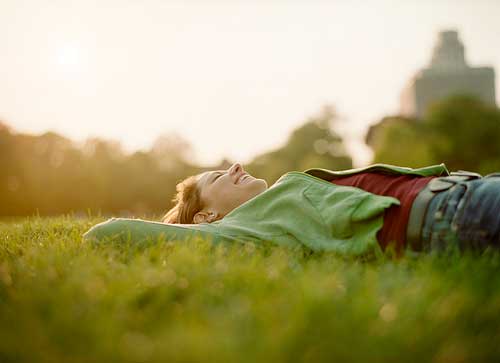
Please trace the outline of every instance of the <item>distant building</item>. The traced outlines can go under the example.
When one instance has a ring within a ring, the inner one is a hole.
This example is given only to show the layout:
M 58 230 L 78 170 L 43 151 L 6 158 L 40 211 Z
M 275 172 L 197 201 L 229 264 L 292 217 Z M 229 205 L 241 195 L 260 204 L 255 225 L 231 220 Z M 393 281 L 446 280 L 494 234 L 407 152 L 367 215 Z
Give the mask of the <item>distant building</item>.
M 495 76 L 493 67 L 469 67 L 466 61 L 464 47 L 456 31 L 441 31 L 438 36 L 438 41 L 434 48 L 430 65 L 416 74 L 401 94 L 401 114 L 410 117 L 421 118 L 431 104 L 441 99 L 454 94 L 467 94 L 475 96 L 484 102 L 495 106 Z

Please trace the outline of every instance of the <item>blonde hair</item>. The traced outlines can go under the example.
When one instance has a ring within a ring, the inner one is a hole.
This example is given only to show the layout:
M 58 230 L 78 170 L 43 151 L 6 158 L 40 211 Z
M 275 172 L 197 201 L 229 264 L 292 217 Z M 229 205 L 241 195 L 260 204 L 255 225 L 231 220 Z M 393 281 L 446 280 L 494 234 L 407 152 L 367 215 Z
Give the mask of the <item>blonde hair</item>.
M 195 175 L 187 178 L 176 185 L 176 194 L 172 201 L 177 204 L 167 212 L 162 219 L 162 223 L 187 224 L 194 224 L 193 219 L 196 213 L 203 209 L 203 205 L 201 200 L 200 191 L 197 183 L 199 179 L 199 175 Z

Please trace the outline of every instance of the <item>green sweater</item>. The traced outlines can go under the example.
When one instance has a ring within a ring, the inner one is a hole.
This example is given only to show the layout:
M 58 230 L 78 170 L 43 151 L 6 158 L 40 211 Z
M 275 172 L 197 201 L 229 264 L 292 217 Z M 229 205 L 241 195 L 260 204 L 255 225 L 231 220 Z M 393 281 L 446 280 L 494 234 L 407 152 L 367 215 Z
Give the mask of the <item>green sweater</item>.
M 85 239 L 95 241 L 115 239 L 122 241 L 128 240 L 134 243 L 140 243 L 146 240 L 182 241 L 193 238 L 202 237 L 216 243 L 222 242 L 259 243 L 266 241 L 285 246 L 305 246 L 315 251 L 330 251 L 349 256 L 357 256 L 379 251 L 379 247 L 376 237 L 377 231 L 382 227 L 384 210 L 392 205 L 400 204 L 396 198 L 376 195 L 355 187 L 338 186 L 328 181 L 340 176 L 344 176 L 369 171 L 374 171 L 398 175 L 407 174 L 426 176 L 449 175 L 444 164 L 418 169 L 405 168 L 381 164 L 376 164 L 368 167 L 335 172 L 324 169 L 310 169 L 303 172 L 293 171 L 285 174 L 267 190 L 236 208 L 219 221 L 200 224 L 168 224 L 137 219 L 114 218 L 94 226 L 83 235 Z

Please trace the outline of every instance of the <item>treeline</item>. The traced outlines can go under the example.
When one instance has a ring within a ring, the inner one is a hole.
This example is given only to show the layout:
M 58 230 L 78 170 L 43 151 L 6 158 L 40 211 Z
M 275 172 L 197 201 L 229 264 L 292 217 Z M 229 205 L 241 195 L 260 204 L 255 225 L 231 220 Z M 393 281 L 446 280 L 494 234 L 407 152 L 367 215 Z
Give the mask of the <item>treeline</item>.
M 495 172 L 500 172 L 500 109 L 486 104 L 470 96 L 464 95 L 456 95 L 443 100 L 431 106 L 422 119 L 414 119 L 397 116 L 387 117 L 383 119 L 377 124 L 371 127 L 366 137 L 366 143 L 374 150 L 374 162 L 379 162 L 416 167 L 444 162 L 450 170 L 466 170 L 478 172 L 484 175 Z
M 88 139 L 84 146 L 79 148 L 71 141 L 51 131 L 39 136 L 15 133 L 5 125 L 0 125 L 0 201 L 0 215 L 24 215 L 36 213 L 43 215 L 76 211 L 82 213 L 112 212 L 127 215 L 131 213 L 144 213 L 164 209 L 170 197 L 172 185 L 186 173 L 194 172 L 196 167 L 186 162 L 182 157 L 182 153 L 176 151 L 169 153 L 170 161 L 167 165 L 157 150 L 163 146 L 163 139 L 159 139 L 153 148 L 147 152 L 136 152 L 130 155 L 125 154 L 117 143 L 100 139 Z
M 160 136 L 149 150 L 125 153 L 117 142 L 96 138 L 88 139 L 82 146 L 54 132 L 37 135 L 21 134 L 0 121 L 0 216 L 49 215 L 74 212 L 78 214 L 97 213 L 122 216 L 160 216 L 171 207 L 176 184 L 186 177 L 211 169 L 227 169 L 233 161 L 224 160 L 218 165 L 203 167 L 192 162 L 193 147 L 179 135 L 172 134 Z M 365 141 L 374 151 L 374 162 L 416 167 L 445 162 L 450 170 L 468 170 L 486 174 L 500 171 L 500 110 L 467 96 L 454 96 L 432 106 L 421 120 L 396 116 L 386 117 L 370 128 Z M 310 118 L 292 132 L 282 146 L 257 156 L 244 167 L 254 175 L 267 180 L 270 185 L 286 172 L 314 167 L 333 169 L 347 169 L 352 167 L 352 161 L 336 128 L 337 117 L 332 107 L 325 107 L 318 115 Z
M 202 167 L 191 162 L 192 148 L 183 138 L 176 134 L 164 135 L 157 139 L 150 150 L 125 153 L 117 142 L 96 138 L 89 139 L 81 146 L 66 138 L 53 132 L 37 135 L 19 134 L 4 123 L 0 123 L 0 216 L 49 215 L 74 212 L 78 214 L 97 213 L 125 216 L 159 216 L 172 206 L 171 200 L 175 192 L 175 185 L 185 177 L 210 169 L 223 169 L 232 164 L 227 159 L 210 168 Z M 317 116 L 311 118 L 293 132 L 283 146 L 258 156 L 246 166 L 247 170 L 257 176 L 265 179 L 271 184 L 283 174 L 291 170 L 303 170 L 309 167 L 321 167 L 337 169 L 352 168 L 352 162 L 345 150 L 341 137 L 333 130 L 336 118 L 331 108 L 327 107 Z

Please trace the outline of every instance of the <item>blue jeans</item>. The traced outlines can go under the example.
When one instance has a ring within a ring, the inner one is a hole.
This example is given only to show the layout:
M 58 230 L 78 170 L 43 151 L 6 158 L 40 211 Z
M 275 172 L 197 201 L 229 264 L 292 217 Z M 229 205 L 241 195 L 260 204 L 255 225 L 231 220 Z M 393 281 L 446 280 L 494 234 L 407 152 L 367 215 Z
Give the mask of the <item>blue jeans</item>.
M 483 250 L 489 247 L 500 249 L 500 173 L 495 173 L 482 178 L 458 182 L 447 190 L 437 193 L 429 204 L 422 230 L 422 241 L 425 251 L 441 251 L 456 248 L 462 251 L 467 250 Z

